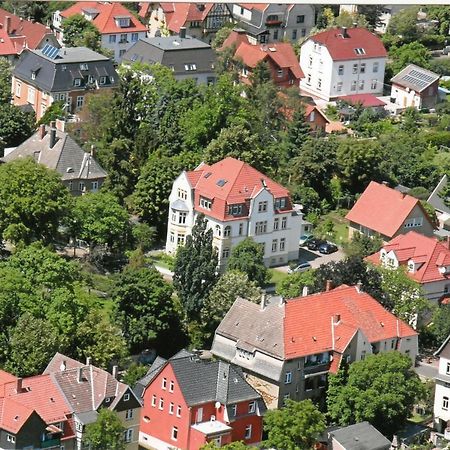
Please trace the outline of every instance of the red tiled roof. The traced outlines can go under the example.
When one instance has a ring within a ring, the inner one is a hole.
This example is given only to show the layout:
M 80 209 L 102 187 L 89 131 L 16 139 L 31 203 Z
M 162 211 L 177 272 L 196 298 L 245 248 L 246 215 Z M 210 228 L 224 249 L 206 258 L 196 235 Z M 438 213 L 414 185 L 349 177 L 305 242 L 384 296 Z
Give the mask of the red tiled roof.
M 249 10 L 255 9 L 260 11 L 264 11 L 269 5 L 269 3 L 239 3 L 239 6 Z
M 14 40 L 9 37 L 5 30 L 1 29 L 0 30 L 0 56 L 4 56 L 15 55 L 19 54 L 22 50 L 23 49 L 23 45 L 19 46 L 15 45 L 17 43 Z
M 232 30 L 231 32 L 225 40 L 222 45 L 221 49 L 222 49 L 235 45 L 236 49 L 238 48 L 241 43 L 249 43 L 248 38 L 245 32 L 244 31 L 240 32 L 241 31 Z
M 304 76 L 297 57 L 291 44 L 287 43 L 275 43 L 267 45 L 253 45 L 242 41 L 235 53 L 235 57 L 242 59 L 243 63 L 248 67 L 255 68 L 258 63 L 266 59 L 271 59 L 275 65 L 281 68 L 289 69 L 298 80 Z
M 342 355 L 338 353 L 334 352 L 333 354 L 333 358 L 330 364 L 329 371 L 331 373 L 335 374 L 338 372 L 342 358 Z
M 194 3 L 185 3 L 172 2 L 168 3 L 159 3 L 164 12 L 167 26 L 170 31 L 177 33 L 179 32 L 181 27 L 185 26 L 187 21 L 197 21 L 201 22 L 205 20 L 208 14 L 214 5 L 213 3 L 201 4 L 203 8 L 199 8 L 200 4 Z
M 445 243 L 439 242 L 436 238 L 428 237 L 414 231 L 411 231 L 406 234 L 397 236 L 382 248 L 387 252 L 393 251 L 400 264 L 405 265 L 410 260 L 421 264 L 419 268 L 414 272 L 408 272 L 408 276 L 420 283 L 426 283 L 449 279 L 449 277 L 439 271 L 439 266 L 446 266 L 450 265 L 450 250 Z M 380 257 L 380 251 L 366 258 L 366 260 L 378 265 L 381 264 Z
M 17 402 L 10 398 L 0 398 L 0 429 L 5 430 L 16 435 L 32 414 L 34 410 Z
M 67 420 L 67 415 L 71 413 L 69 408 L 59 390 L 52 380 L 50 375 L 38 375 L 40 376 L 29 377 L 22 380 L 22 392 L 16 393 L 16 383 L 15 381 L 4 384 L 4 392 L 5 398 L 9 398 L 20 404 L 24 407 L 35 410 L 47 424 L 63 421 Z
M 424 220 L 429 220 L 418 199 L 395 190 L 383 184 L 372 181 L 346 216 L 348 220 L 364 226 L 381 234 L 388 237 L 392 237 L 399 229 L 414 207 L 418 205 L 423 210 Z
M 205 164 L 192 171 L 187 172 L 187 177 L 191 185 L 195 192 L 195 209 L 223 221 L 228 214 L 227 205 L 232 204 L 241 204 L 245 202 L 256 195 L 260 190 L 264 189 L 263 180 L 269 190 L 275 198 L 289 197 L 289 191 L 246 163 L 230 157 L 228 157 L 210 166 Z M 199 205 L 199 196 L 205 197 L 213 201 L 212 210 L 204 210 Z M 218 180 L 226 180 L 226 183 L 222 186 L 217 185 Z M 229 221 L 233 219 L 233 216 L 228 216 Z M 207 177 L 204 176 L 209 173 Z
M 20 17 L 0 8 L 0 25 L 3 30 L 5 27 L 5 17 L 8 16 L 11 18 L 9 35 L 13 38 L 21 38 L 25 40 L 28 48 L 33 49 L 37 48 L 47 34 L 51 34 L 51 29 L 38 22 L 34 22 L 20 18 Z M 21 49 L 24 45 L 24 42 L 20 42 Z
M 82 14 L 84 9 L 85 10 L 90 8 L 98 10 L 98 15 L 91 21 L 98 29 L 101 34 L 140 32 L 146 32 L 147 30 L 146 26 L 140 23 L 126 7 L 119 3 L 115 2 L 111 3 L 95 2 L 88 2 L 78 2 L 60 13 L 62 17 L 67 18 L 77 14 Z M 125 28 L 117 26 L 114 18 L 118 16 L 130 16 L 130 26 Z
M 286 305 L 284 323 L 284 339 L 285 355 L 286 359 L 331 351 L 342 352 L 358 329 L 360 329 L 369 342 L 374 343 L 379 341 L 398 337 L 402 338 L 417 335 L 415 331 L 408 325 L 383 308 L 380 303 L 365 292 L 359 292 L 355 286 L 343 285 L 332 290 L 287 301 Z M 334 326 L 334 330 L 332 334 L 332 320 L 335 315 L 340 315 L 340 322 Z M 334 333 L 334 344 L 331 340 Z
M 343 38 L 342 34 L 343 30 L 338 28 L 330 29 L 319 33 L 311 37 L 310 39 L 323 45 L 327 48 L 333 60 L 345 60 L 362 59 L 382 57 L 386 57 L 387 53 L 380 38 L 366 29 L 357 27 L 359 28 L 347 28 L 348 38 Z M 364 49 L 365 54 L 356 54 L 355 49 L 360 48 Z
M 305 111 L 305 117 L 307 117 L 314 111 L 322 116 L 327 123 L 328 125 L 330 122 L 330 121 L 326 116 L 321 110 L 321 109 L 314 105 L 308 104 L 306 104 Z
M 147 18 L 146 17 L 149 11 L 151 4 L 150 2 L 140 2 L 139 5 L 139 11 L 138 13 L 139 17 L 143 18 Z
M 369 107 L 379 107 L 383 106 L 383 107 L 387 104 L 372 94 L 357 94 L 353 95 L 349 95 L 338 98 L 347 102 L 353 105 L 360 104 L 364 107 L 368 108 Z

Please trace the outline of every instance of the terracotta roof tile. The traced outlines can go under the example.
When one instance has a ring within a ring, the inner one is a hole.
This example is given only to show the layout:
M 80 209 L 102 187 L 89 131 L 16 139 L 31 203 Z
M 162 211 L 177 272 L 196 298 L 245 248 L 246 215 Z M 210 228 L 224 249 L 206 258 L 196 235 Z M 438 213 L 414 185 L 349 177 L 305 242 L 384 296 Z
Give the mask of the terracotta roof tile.
M 10 398 L 0 398 L 0 429 L 5 430 L 16 435 L 31 415 L 32 415 L 34 411 L 33 409 L 19 403 Z
M 353 105 L 360 104 L 365 108 L 372 107 L 383 107 L 387 104 L 372 94 L 355 94 L 353 95 L 349 95 L 340 97 L 340 100 L 344 100 Z
M 269 5 L 269 3 L 239 3 L 239 6 L 249 10 L 255 9 L 259 11 L 265 11 Z
M 366 227 L 388 237 L 392 237 L 398 230 L 416 205 L 421 206 L 419 200 L 411 196 L 406 195 L 387 186 L 372 181 L 346 216 L 348 220 Z M 425 220 L 429 220 L 428 217 L 424 211 Z
M 286 305 L 284 325 L 284 336 L 285 358 L 292 358 L 336 350 L 342 352 L 353 335 L 360 329 L 370 343 L 393 338 L 413 336 L 418 335 L 411 327 L 383 308 L 378 302 L 365 292 L 359 292 L 355 286 L 343 285 L 335 289 L 325 292 L 287 301 Z M 340 322 L 334 327 L 334 344 L 332 340 L 332 320 L 335 315 L 340 315 Z
M 348 38 L 343 38 L 342 34 L 344 30 L 337 28 L 330 29 L 319 33 L 309 38 L 314 41 L 326 46 L 333 60 L 344 60 L 363 59 L 381 57 L 386 57 L 387 53 L 380 38 L 365 28 L 358 28 L 347 28 Z M 355 51 L 356 48 L 364 48 L 364 54 L 357 54 Z
M 82 14 L 82 11 L 90 8 L 98 10 L 98 15 L 91 21 L 98 29 L 101 34 L 121 33 L 140 32 L 146 32 L 147 30 L 146 26 L 139 22 L 127 8 L 118 2 L 109 3 L 99 2 L 78 2 L 60 13 L 62 17 L 67 18 L 77 14 Z M 122 28 L 116 25 L 115 18 L 117 16 L 126 16 L 130 17 L 130 26 L 126 28 Z
M 383 247 L 387 252 L 393 251 L 401 265 L 406 265 L 410 259 L 416 263 L 421 263 L 420 267 L 414 272 L 408 272 L 408 276 L 420 283 L 426 283 L 449 279 L 449 277 L 439 271 L 439 267 L 450 265 L 450 251 L 446 244 L 432 237 L 428 237 L 414 231 L 411 231 L 405 234 L 397 236 Z M 380 252 L 376 252 L 365 259 L 368 261 L 378 265 L 381 263 L 380 258 Z

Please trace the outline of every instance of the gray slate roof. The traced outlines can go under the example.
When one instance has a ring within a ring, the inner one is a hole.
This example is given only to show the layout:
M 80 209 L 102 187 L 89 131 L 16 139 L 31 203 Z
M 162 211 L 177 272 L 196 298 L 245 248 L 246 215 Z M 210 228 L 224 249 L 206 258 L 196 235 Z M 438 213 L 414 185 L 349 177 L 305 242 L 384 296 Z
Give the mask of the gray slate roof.
M 201 359 L 189 352 L 183 350 L 167 361 L 171 366 L 183 395 L 188 405 L 191 406 L 213 401 L 218 401 L 226 405 L 248 400 L 261 400 L 260 394 L 252 387 L 246 381 L 240 368 L 221 361 L 206 361 Z M 143 385 L 148 374 L 137 383 Z M 153 364 L 150 370 L 155 369 Z
M 346 450 L 387 450 L 390 448 L 391 442 L 369 423 L 367 422 L 362 422 L 350 426 L 333 431 L 330 434 L 330 438 L 332 437 Z
M 88 80 L 89 75 L 98 81 L 101 76 L 107 76 L 107 83 L 102 87 L 110 87 L 118 85 L 118 77 L 111 60 L 104 56 L 85 47 L 61 48 L 58 55 L 54 60 L 44 55 L 41 50 L 27 50 L 22 53 L 18 62 L 13 70 L 13 74 L 19 79 L 24 81 L 40 90 L 48 92 L 62 92 L 83 89 L 85 85 L 84 81 Z M 81 78 L 81 87 L 74 87 L 74 78 Z M 80 70 L 80 63 L 88 63 L 88 70 Z M 35 79 L 32 79 L 32 72 L 35 72 Z
M 50 149 L 50 127 L 47 126 L 44 138 L 40 140 L 39 130 L 14 150 L 1 159 L 2 161 L 7 162 L 20 158 L 29 157 L 51 169 L 56 170 L 61 176 L 62 180 L 95 179 L 100 179 L 104 178 L 108 175 L 96 160 L 96 159 L 82 149 L 67 133 L 56 130 L 57 143 Z
M 260 305 L 241 298 L 237 298 L 217 329 L 216 334 L 222 335 L 236 341 L 236 346 L 245 350 L 252 351 L 256 349 L 281 359 L 285 358 L 284 357 L 283 321 L 285 305 L 269 304 L 262 310 Z
M 434 354 L 436 356 L 442 357 L 448 359 L 450 359 L 450 335 L 449 335 L 442 344 L 439 348 Z
M 136 62 L 152 64 L 158 63 L 168 67 L 173 67 L 174 75 L 186 75 L 195 76 L 196 73 L 214 73 L 213 66 L 216 60 L 216 55 L 212 48 L 206 43 L 191 37 L 181 38 L 177 36 L 142 38 L 131 47 L 122 57 L 122 62 L 130 64 Z M 196 70 L 187 71 L 184 64 L 196 64 Z
M 391 79 L 391 82 L 399 85 L 406 88 L 409 88 L 419 93 L 423 91 L 440 78 L 440 75 L 428 70 L 415 65 L 414 64 L 410 64 Z
M 145 389 L 152 380 L 158 375 L 160 371 L 164 366 L 167 360 L 158 356 L 152 364 L 144 377 L 137 381 L 136 385 L 133 388 L 134 393 L 138 398 L 142 398 Z
M 427 201 L 429 203 L 438 211 L 444 213 L 450 214 L 450 208 L 446 206 L 443 199 L 439 195 L 441 191 L 447 184 L 447 175 L 444 175 L 439 182 L 431 194 Z

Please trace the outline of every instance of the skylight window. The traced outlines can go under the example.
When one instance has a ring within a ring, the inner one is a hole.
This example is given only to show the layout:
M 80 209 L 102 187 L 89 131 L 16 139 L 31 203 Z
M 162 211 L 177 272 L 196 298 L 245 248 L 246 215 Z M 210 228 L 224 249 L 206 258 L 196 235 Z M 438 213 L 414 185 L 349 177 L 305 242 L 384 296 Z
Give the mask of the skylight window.
M 213 174 L 210 172 L 209 172 L 205 174 L 204 177 L 205 178 L 207 179 L 208 178 Z
M 366 53 L 364 49 L 365 48 L 355 48 L 354 50 L 357 55 L 365 55 Z
M 219 179 L 216 183 L 217 186 L 222 187 L 227 183 L 227 180 L 223 179 Z

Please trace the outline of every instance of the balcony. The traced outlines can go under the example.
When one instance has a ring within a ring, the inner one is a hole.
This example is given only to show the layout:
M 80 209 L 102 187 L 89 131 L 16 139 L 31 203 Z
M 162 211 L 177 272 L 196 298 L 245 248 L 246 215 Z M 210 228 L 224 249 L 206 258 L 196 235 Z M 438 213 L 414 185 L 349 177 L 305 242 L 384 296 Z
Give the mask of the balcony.
M 283 22 L 282 20 L 278 19 L 267 19 L 265 23 L 267 27 L 274 26 L 281 26 Z
M 61 442 L 60 438 L 52 438 L 54 439 L 50 439 L 44 440 L 41 444 L 41 448 L 43 449 L 45 448 L 60 447 Z

